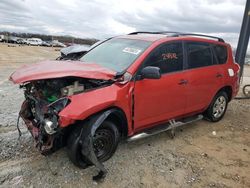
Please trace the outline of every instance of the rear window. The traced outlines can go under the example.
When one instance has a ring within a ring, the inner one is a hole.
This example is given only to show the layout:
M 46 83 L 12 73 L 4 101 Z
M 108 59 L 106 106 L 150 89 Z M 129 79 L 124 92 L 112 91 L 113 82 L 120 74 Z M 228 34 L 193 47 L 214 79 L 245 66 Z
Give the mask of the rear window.
M 223 64 L 226 63 L 227 59 L 227 48 L 225 46 L 219 45 L 214 45 L 213 47 L 215 54 L 216 57 L 219 64 Z
M 189 69 L 201 67 L 213 65 L 213 59 L 210 47 L 210 45 L 206 43 L 194 42 L 187 42 L 188 63 L 188 67 Z

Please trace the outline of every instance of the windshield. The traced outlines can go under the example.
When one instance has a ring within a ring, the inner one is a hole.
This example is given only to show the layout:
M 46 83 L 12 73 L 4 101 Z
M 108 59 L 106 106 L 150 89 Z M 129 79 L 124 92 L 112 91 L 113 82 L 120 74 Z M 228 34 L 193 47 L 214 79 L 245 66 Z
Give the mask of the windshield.
M 94 63 L 102 66 L 117 72 L 121 72 L 128 68 L 136 59 L 151 43 L 152 42 L 138 40 L 124 39 L 117 38 L 113 38 L 99 45 L 82 57 L 80 60 L 85 62 L 86 63 Z

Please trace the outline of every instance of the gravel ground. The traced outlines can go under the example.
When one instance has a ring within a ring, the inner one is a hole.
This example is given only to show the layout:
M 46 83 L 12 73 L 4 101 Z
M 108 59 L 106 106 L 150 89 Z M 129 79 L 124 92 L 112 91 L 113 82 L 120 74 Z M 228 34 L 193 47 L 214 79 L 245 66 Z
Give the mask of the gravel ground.
M 44 59 L 55 59 L 59 54 L 58 50 L 53 48 L 20 46 L 13 47 L 9 47 L 5 44 L 0 44 L 0 142 L 0 187 L 115 187 L 219 187 L 250 187 L 250 100 L 233 100 L 229 105 L 228 110 L 223 120 L 217 123 L 211 123 L 203 120 L 177 129 L 176 137 L 171 140 L 167 133 L 164 133 L 131 143 L 121 143 L 117 151 L 113 157 L 103 164 L 108 170 L 108 174 L 105 180 L 101 183 L 96 183 L 92 181 L 92 176 L 97 173 L 96 169 L 92 167 L 83 170 L 75 167 L 68 159 L 64 148 L 48 157 L 42 156 L 34 147 L 32 139 L 22 121 L 20 125 L 23 135 L 19 138 L 16 129 L 16 124 L 17 114 L 23 99 L 23 93 L 17 86 L 8 81 L 9 75 L 17 68 L 26 63 L 32 63 Z M 250 67 L 246 67 L 245 72 L 246 80 L 249 84 Z

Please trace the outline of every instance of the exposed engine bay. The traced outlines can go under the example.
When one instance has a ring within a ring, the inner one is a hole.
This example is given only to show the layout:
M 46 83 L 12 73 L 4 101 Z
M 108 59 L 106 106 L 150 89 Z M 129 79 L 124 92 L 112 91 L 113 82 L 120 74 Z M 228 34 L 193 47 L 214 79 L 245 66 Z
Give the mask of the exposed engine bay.
M 71 102 L 68 96 L 74 95 L 85 92 L 112 84 L 112 81 L 92 79 L 81 78 L 75 77 L 63 77 L 65 78 L 60 78 L 41 80 L 36 80 L 31 82 L 23 83 L 20 87 L 24 89 L 25 100 L 22 105 L 19 115 L 24 121 L 35 140 L 36 147 L 39 149 L 42 154 L 48 154 L 64 146 L 65 142 L 64 138 L 66 133 L 65 129 L 61 129 L 58 122 L 59 118 L 58 114 L 62 110 Z
M 43 80 L 33 81 L 23 85 L 20 86 L 25 89 L 25 95 L 27 94 L 44 100 L 50 103 L 55 101 L 61 98 L 86 91 L 102 86 L 108 83 L 108 81 L 103 80 L 99 80 L 80 78 L 68 77 L 70 78 L 60 78 Z

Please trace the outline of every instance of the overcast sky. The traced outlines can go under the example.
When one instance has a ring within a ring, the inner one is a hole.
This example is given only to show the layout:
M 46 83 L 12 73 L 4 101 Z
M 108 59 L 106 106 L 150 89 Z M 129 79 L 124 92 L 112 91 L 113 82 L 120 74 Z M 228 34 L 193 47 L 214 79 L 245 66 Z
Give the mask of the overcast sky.
M 0 31 L 6 31 L 25 32 L 60 35 L 71 35 L 77 37 L 85 37 L 102 39 L 106 37 L 137 31 L 161 31 L 166 30 L 188 32 L 198 32 L 221 36 L 227 41 L 236 47 L 246 0 L 123 0 L 31 0 L 0 0 Z

